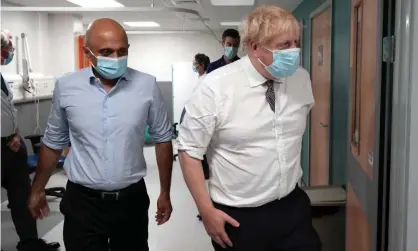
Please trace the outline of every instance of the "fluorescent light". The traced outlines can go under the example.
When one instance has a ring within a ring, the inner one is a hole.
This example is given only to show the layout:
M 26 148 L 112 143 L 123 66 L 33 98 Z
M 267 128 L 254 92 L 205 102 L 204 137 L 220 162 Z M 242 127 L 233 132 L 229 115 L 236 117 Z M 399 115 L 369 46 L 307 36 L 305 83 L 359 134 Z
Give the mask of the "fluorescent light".
M 212 4 L 212 5 L 219 6 L 253 6 L 255 1 L 253 0 L 210 0 Z
M 129 31 L 129 30 L 125 32 L 129 35 L 144 35 L 163 34 L 205 34 L 205 32 L 203 31 L 187 31 L 178 30 L 154 31 L 146 31 L 142 30 L 138 31 L 139 30 Z
M 132 27 L 159 27 L 160 25 L 158 23 L 154 22 L 124 22 L 124 24 L 129 26 Z
M 91 8 L 104 8 L 121 7 L 125 7 L 124 5 L 114 0 L 67 0 L 67 1 L 80 6 L 82 7 Z
M 221 22 L 221 24 L 220 22 L 221 26 L 240 26 L 241 24 L 241 22 Z

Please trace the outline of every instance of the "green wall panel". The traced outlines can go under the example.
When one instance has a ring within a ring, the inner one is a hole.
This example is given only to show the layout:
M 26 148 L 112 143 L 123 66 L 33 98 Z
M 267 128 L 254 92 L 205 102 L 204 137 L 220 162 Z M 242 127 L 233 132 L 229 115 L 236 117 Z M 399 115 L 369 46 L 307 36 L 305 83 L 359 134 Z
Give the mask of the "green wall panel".
M 332 0 L 332 6 L 333 10 L 332 17 L 332 46 L 331 67 L 331 96 L 330 141 L 330 184 L 346 184 L 346 153 L 348 149 L 348 119 L 346 115 L 349 111 L 350 83 L 349 50 L 350 52 L 350 17 L 351 1 L 347 0 Z M 294 16 L 304 24 L 303 33 L 303 63 L 305 68 L 309 71 L 310 67 L 310 48 L 311 32 L 310 15 L 326 1 L 324 0 L 305 0 L 293 12 Z M 309 122 L 303 139 L 302 160 L 302 167 L 304 171 L 303 178 L 305 182 L 309 182 Z

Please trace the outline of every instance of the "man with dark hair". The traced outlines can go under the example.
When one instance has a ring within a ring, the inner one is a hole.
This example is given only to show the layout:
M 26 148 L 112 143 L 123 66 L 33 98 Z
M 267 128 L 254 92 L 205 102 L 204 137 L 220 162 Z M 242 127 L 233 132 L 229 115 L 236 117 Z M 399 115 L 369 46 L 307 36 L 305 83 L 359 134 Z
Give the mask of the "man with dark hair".
M 54 89 L 52 106 L 39 156 L 39 161 L 29 202 L 32 215 L 37 218 L 42 218 L 49 210 L 45 193 L 45 186 L 63 149 L 67 146 L 71 138 L 71 149 L 64 165 L 68 178 L 66 193 L 61 201 L 60 208 L 65 217 L 63 234 L 66 251 L 97 250 L 122 250 L 149 251 L 148 241 L 149 209 L 150 201 L 144 179 L 148 170 L 144 156 L 145 127 L 149 124 L 149 133 L 155 145 L 155 149 L 160 180 L 160 194 L 157 202 L 156 223 L 160 226 L 169 220 L 172 210 L 170 195 L 173 157 L 172 140 L 172 125 L 168 117 L 155 77 L 128 67 L 129 42 L 126 32 L 119 22 L 105 18 L 94 21 L 87 30 L 84 51 L 91 62 L 92 66 L 59 78 Z
M 206 71 L 210 63 L 210 58 L 204 54 L 199 53 L 195 55 L 195 56 L 193 64 L 193 71 L 199 74 L 199 78 L 204 77 L 206 73 Z
M 30 212 L 27 206 L 30 190 L 29 170 L 27 164 L 27 154 L 26 147 L 19 133 L 17 122 L 16 111 L 13 102 L 13 93 L 1 74 L 1 80 L 1 175 L 1 185 L 6 189 L 13 223 L 20 240 L 17 246 L 17 250 L 22 251 L 55 251 L 60 247 L 60 243 L 47 243 L 38 237 L 36 220 L 31 217 Z M 14 48 L 10 32 L 6 30 L 1 30 L 1 65 L 7 65 L 11 63 L 14 57 Z
M 221 58 L 216 61 L 213 62 L 208 66 L 207 73 L 209 73 L 219 68 L 228 64 L 236 61 L 240 59 L 237 55 L 238 50 L 240 42 L 240 36 L 238 31 L 234 29 L 228 29 L 223 32 L 222 39 L 222 46 L 224 49 L 224 54 Z

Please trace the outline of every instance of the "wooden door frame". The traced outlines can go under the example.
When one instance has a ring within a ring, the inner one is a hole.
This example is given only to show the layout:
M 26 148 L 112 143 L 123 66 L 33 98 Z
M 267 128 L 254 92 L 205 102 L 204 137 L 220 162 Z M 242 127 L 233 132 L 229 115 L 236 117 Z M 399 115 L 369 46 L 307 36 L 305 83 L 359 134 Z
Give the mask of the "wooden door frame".
M 333 87 L 332 83 L 333 61 L 333 15 L 332 0 L 327 0 L 311 13 L 310 13 L 308 22 L 309 32 L 309 49 L 306 53 L 309 57 L 308 65 L 306 67 L 312 77 L 312 40 L 313 36 L 312 31 L 313 27 L 312 24 L 312 20 L 317 16 L 329 8 L 331 13 L 330 22 L 330 76 L 330 91 L 329 96 L 330 105 L 328 127 L 328 162 L 329 172 L 328 183 L 331 184 L 332 170 L 331 165 L 332 151 L 331 142 L 332 128 L 333 128 L 331 123 L 332 119 L 333 105 L 332 106 L 333 100 L 332 101 Z M 310 150 L 311 144 L 310 136 L 312 132 L 311 123 L 311 111 L 308 116 L 308 133 L 309 131 L 308 144 L 309 148 L 308 153 L 308 180 L 304 182 L 308 185 L 310 184 L 311 162 L 311 154 Z

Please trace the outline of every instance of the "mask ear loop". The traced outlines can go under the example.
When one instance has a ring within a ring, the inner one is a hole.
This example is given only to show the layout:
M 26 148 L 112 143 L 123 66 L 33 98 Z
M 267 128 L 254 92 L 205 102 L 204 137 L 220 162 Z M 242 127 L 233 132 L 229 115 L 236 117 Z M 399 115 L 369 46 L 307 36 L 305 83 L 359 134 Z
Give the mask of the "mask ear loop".
M 91 55 L 97 59 L 98 57 L 93 53 L 89 47 L 86 47 L 90 53 Z M 91 66 L 95 69 L 96 69 L 96 65 L 95 67 L 94 65 L 91 61 L 90 59 L 89 59 L 91 63 Z
M 92 52 L 90 48 L 87 47 L 88 50 L 91 54 L 92 55 L 96 58 L 98 57 Z
M 273 51 L 269 49 L 264 46 L 261 47 L 266 50 L 267 50 L 272 53 L 272 57 L 274 52 Z M 269 67 L 267 65 L 262 62 L 258 57 L 257 60 L 265 67 Z M 257 45 L 255 45 L 254 49 L 258 48 L 257 47 Z

